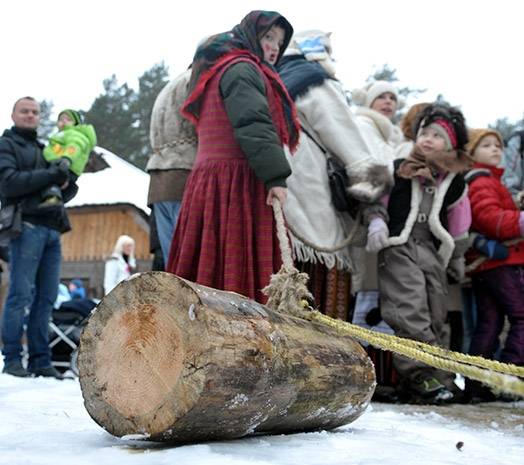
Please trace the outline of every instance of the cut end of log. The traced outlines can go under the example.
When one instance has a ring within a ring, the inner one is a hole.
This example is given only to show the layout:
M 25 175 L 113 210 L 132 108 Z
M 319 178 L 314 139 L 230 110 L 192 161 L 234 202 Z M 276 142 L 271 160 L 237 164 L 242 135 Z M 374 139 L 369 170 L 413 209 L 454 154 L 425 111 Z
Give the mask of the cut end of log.
M 102 332 L 95 356 L 98 369 L 97 376 L 98 382 L 105 387 L 104 397 L 124 416 L 140 416 L 156 410 L 164 404 L 169 397 L 180 374 L 185 353 L 179 329 L 171 313 L 161 308 L 148 304 L 140 304 L 113 315 L 108 321 Z
M 152 275 L 143 279 L 123 282 L 102 300 L 82 335 L 79 362 L 82 389 L 86 400 L 86 407 L 95 420 L 113 434 L 120 436 L 138 433 L 157 434 L 163 431 L 191 407 L 195 396 L 202 388 L 198 377 L 192 377 L 189 382 L 185 382 L 183 372 L 188 358 L 180 325 L 195 320 L 195 304 L 199 302 L 197 295 L 180 280 L 170 280 L 170 289 L 163 289 L 163 274 Z

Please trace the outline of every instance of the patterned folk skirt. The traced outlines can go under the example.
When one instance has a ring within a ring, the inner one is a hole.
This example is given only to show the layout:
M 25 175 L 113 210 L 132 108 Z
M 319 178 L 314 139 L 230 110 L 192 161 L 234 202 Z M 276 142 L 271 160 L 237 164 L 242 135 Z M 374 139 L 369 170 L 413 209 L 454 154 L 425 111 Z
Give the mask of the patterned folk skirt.
M 319 311 L 333 318 L 337 318 L 345 321 L 349 321 L 351 305 L 351 272 L 338 270 L 335 268 L 330 269 L 321 263 L 300 262 L 296 260 L 295 265 L 299 270 L 308 274 L 310 278 L 308 285 L 310 291 L 314 297 L 316 305 Z
M 351 293 L 351 272 L 334 269 L 329 269 L 324 265 L 320 263 L 300 262 L 295 262 L 295 266 L 301 271 L 307 273 L 310 277 L 308 286 L 315 299 L 315 303 L 319 311 L 331 317 L 351 322 L 353 318 L 353 307 L 354 303 Z M 366 351 L 373 362 L 376 370 L 377 384 L 384 386 L 396 386 L 398 383 L 398 376 L 393 366 L 393 361 L 391 352 L 378 349 L 368 345 Z
M 231 158 L 203 161 L 195 167 L 187 181 L 179 218 L 172 242 L 166 270 L 191 281 L 217 289 L 233 291 L 262 303 L 268 301 L 261 291 L 269 282 L 271 275 L 280 269 L 281 261 L 272 208 L 265 204 L 267 192 L 262 182 L 258 180 L 245 159 Z

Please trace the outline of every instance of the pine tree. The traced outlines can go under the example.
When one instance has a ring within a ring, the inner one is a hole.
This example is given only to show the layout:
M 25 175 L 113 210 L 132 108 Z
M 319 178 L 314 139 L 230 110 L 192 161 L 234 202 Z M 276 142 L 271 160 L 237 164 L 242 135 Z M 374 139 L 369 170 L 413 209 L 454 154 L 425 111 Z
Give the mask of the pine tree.
M 372 74 L 367 78 L 366 82 L 369 82 L 381 80 L 391 82 L 398 82 L 399 80 L 396 74 L 397 70 L 394 68 L 390 68 L 389 64 L 386 63 L 379 68 Z M 416 98 L 422 93 L 426 92 L 427 89 L 418 89 L 407 87 L 398 88 L 399 94 L 406 98 L 411 97 Z
M 50 100 L 45 100 L 39 102 L 40 108 L 40 124 L 38 130 L 38 137 L 43 140 L 47 140 L 52 132 L 56 126 L 56 122 L 51 117 L 53 109 L 54 103 Z
M 98 145 L 104 147 L 125 159 L 131 160 L 133 154 L 136 150 L 138 138 L 135 126 L 135 120 L 132 110 L 133 105 L 136 98 L 135 91 L 129 87 L 126 82 L 120 86 L 115 75 L 103 81 L 104 93 L 98 96 L 93 103 L 88 111 L 84 113 L 85 122 L 94 125 L 97 133 Z
M 155 65 L 144 73 L 139 79 L 139 86 L 138 93 L 133 105 L 133 114 L 137 123 L 136 127 L 139 146 L 134 154 L 131 162 L 144 169 L 151 151 L 150 142 L 150 125 L 152 110 L 156 98 L 165 85 L 169 82 L 169 71 L 163 62 Z
M 169 80 L 168 69 L 162 61 L 146 71 L 138 79 L 138 91 L 133 90 L 127 83 L 120 85 L 115 75 L 103 81 L 104 93 L 97 97 L 88 111 L 84 114 L 86 122 L 95 125 L 99 145 L 113 152 L 142 169 L 145 168 L 150 151 L 149 131 L 152 108 L 157 95 Z

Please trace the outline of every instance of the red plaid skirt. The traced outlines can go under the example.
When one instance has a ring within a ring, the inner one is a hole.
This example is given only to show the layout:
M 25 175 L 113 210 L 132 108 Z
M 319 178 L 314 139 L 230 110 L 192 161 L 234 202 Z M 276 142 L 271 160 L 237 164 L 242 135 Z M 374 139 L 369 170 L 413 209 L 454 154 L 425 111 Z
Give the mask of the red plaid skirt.
M 210 160 L 196 164 L 187 182 L 180 214 L 171 246 L 167 270 L 181 277 L 216 289 L 233 291 L 262 303 L 267 300 L 260 290 L 269 283 L 270 276 L 280 269 L 281 261 L 272 208 L 265 204 L 267 193 L 263 183 L 256 178 L 246 159 L 231 158 L 229 159 Z

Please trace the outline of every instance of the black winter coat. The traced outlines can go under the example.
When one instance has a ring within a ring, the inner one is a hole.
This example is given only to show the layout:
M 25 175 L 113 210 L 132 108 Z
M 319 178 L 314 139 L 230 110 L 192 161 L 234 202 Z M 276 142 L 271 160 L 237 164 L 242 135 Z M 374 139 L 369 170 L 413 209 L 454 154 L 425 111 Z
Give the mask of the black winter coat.
M 50 165 L 43 157 L 42 153 L 43 145 L 37 140 L 35 131 L 13 127 L 9 130 L 5 130 L 0 140 L 0 196 L 3 203 L 7 204 L 22 203 L 22 219 L 32 224 L 46 226 L 64 233 L 71 229 L 64 205 L 44 208 L 37 208 L 41 201 L 41 192 L 52 184 L 64 184 L 64 173 L 55 165 Z M 75 179 L 69 179 L 69 185 L 62 193 L 63 201 L 67 202 L 75 196 L 78 190 Z

